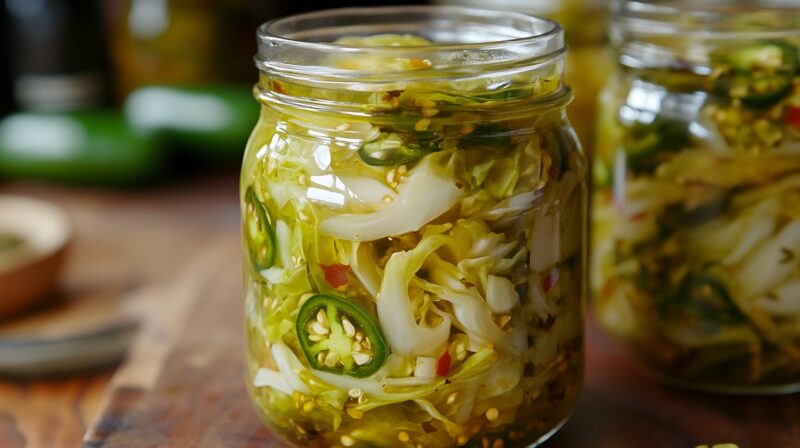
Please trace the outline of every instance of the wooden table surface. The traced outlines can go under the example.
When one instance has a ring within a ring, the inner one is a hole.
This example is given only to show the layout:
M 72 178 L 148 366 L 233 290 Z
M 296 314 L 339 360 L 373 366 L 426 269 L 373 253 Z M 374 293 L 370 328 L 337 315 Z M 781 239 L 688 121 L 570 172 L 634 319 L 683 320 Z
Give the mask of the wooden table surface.
M 151 318 L 132 347 L 128 361 L 118 368 L 64 379 L 20 381 L 0 380 L 0 447 L 80 447 L 87 429 L 85 447 L 282 447 L 259 423 L 244 392 L 243 379 L 238 216 L 235 175 L 209 177 L 146 192 L 105 192 L 22 184 L 0 185 L 0 193 L 20 193 L 51 200 L 65 207 L 73 218 L 78 236 L 64 280 L 65 290 L 115 287 L 120 291 L 141 296 L 141 301 L 152 309 Z M 588 348 L 586 385 L 574 416 L 544 448 L 679 448 L 726 442 L 736 443 L 742 448 L 800 448 L 800 395 L 780 397 L 725 397 L 685 392 L 658 385 L 639 373 L 627 360 L 621 350 L 590 322 L 587 336 Z

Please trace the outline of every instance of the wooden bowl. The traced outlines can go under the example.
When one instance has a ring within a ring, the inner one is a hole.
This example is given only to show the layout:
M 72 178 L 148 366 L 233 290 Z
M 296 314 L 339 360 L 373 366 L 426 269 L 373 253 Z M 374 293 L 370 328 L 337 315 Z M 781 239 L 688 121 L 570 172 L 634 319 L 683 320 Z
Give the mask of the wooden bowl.
M 67 217 L 59 208 L 45 202 L 18 196 L 0 195 L 0 235 L 11 235 L 23 242 L 19 247 L 0 249 L 0 319 L 4 319 L 31 307 L 52 296 L 57 283 L 57 278 L 63 264 L 71 230 Z

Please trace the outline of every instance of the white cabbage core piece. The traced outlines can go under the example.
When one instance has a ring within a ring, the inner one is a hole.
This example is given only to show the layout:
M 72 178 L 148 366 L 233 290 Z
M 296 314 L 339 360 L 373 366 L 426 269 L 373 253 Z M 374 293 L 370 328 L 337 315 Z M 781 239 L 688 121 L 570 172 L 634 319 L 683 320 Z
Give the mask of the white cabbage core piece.
M 271 348 L 271 353 L 278 370 L 263 368 L 258 369 L 253 379 L 253 385 L 256 387 L 271 387 L 289 395 L 296 391 L 307 394 L 310 393 L 308 386 L 299 379 L 299 372 L 307 370 L 287 345 L 281 342 L 275 342 Z
M 417 167 L 413 169 L 405 182 L 400 186 L 398 195 L 390 204 L 378 211 L 364 214 L 341 214 L 322 220 L 319 227 L 322 233 L 337 239 L 356 241 L 372 241 L 416 231 L 443 214 L 455 205 L 464 196 L 464 190 L 457 187 L 455 179 L 451 176 L 444 177 L 434 171 L 432 160 L 437 159 L 429 156 L 424 158 Z
M 410 282 L 430 254 L 445 243 L 442 238 L 425 238 L 412 250 L 393 254 L 387 262 L 377 304 L 378 317 L 393 353 L 408 356 L 438 356 L 450 335 L 451 319 L 447 314 L 441 314 L 442 320 L 438 325 L 431 327 L 423 326 L 417 323 L 408 292 Z

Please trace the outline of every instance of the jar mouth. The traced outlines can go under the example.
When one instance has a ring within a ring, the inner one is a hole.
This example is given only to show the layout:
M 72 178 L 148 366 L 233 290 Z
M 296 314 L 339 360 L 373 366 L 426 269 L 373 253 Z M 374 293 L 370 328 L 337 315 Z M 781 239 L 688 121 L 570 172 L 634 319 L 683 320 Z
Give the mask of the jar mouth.
M 612 18 L 609 36 L 612 46 L 618 54 L 618 61 L 624 68 L 636 70 L 666 69 L 693 73 L 702 76 L 708 76 L 714 73 L 711 59 L 714 52 L 767 40 L 797 39 L 800 35 L 800 6 L 796 1 L 778 0 L 614 0 L 612 4 Z
M 500 11 L 469 7 L 447 6 L 391 6 L 385 7 L 343 8 L 323 10 L 276 19 L 265 23 L 258 30 L 258 38 L 277 42 L 289 43 L 307 48 L 313 47 L 324 50 L 337 50 L 363 51 L 366 47 L 340 44 L 330 39 L 348 35 L 362 35 L 367 32 L 415 33 L 428 34 L 446 31 L 449 38 L 455 37 L 462 40 L 440 42 L 424 48 L 455 51 L 477 47 L 515 46 L 526 41 L 545 38 L 560 31 L 559 25 L 551 20 L 509 11 Z M 447 29 L 459 20 L 469 20 L 468 25 L 492 26 L 481 31 L 487 35 L 493 32 L 495 37 L 478 39 L 471 29 L 469 34 L 459 34 L 456 29 Z M 385 46 L 373 46 L 368 49 L 383 51 L 399 51 L 409 47 Z
M 649 1 L 635 0 L 613 0 L 612 41 L 619 38 L 621 32 L 645 36 L 672 35 L 679 34 L 696 38 L 731 39 L 758 39 L 800 34 L 800 6 L 795 0 L 653 0 Z
M 447 69 L 460 71 L 493 70 L 504 65 L 525 64 L 547 64 L 561 58 L 566 50 L 562 28 L 553 21 L 520 13 L 451 6 L 402 6 L 396 7 L 344 8 L 319 11 L 274 20 L 261 25 L 257 32 L 259 48 L 255 63 L 262 71 L 303 74 L 321 78 L 355 78 L 379 75 L 383 78 L 401 77 L 405 79 L 430 76 L 429 71 Z M 424 59 L 431 62 L 428 69 L 394 72 L 389 68 L 378 70 L 332 67 L 325 64 L 326 56 L 331 54 L 346 54 L 355 58 L 381 56 Z M 361 46 L 338 43 L 338 38 L 350 36 L 366 36 L 378 34 L 407 34 L 422 37 L 432 41 L 432 45 L 418 46 Z
M 495 0 L 491 3 L 502 9 L 524 12 L 530 14 L 550 14 L 557 13 L 564 8 L 564 2 L 549 0 Z M 580 7 L 585 10 L 594 11 L 601 10 L 599 11 L 607 10 L 608 5 L 606 0 L 582 0 L 578 2 Z M 444 4 L 456 4 L 478 8 L 486 4 L 486 0 L 439 0 Z

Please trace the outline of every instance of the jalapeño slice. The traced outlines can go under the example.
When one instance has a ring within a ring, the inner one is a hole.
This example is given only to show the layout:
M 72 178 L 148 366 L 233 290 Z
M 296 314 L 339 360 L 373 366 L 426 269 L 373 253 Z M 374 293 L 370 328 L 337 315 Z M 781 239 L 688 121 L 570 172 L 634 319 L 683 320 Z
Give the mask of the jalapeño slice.
M 741 100 L 744 105 L 753 108 L 768 108 L 789 95 L 793 89 L 793 77 L 786 75 L 754 76 L 746 76 L 738 75 L 728 79 L 721 79 L 718 85 L 721 93 L 732 98 L 737 98 Z
M 358 153 L 362 161 L 371 166 L 398 166 L 413 163 L 428 154 L 440 150 L 442 137 L 439 133 L 430 131 L 408 133 L 394 132 L 384 135 L 380 138 L 363 146 Z
M 747 46 L 728 53 L 717 55 L 718 59 L 730 65 L 733 70 L 743 74 L 747 74 L 757 70 L 769 70 L 775 72 L 783 72 L 794 73 L 800 65 L 800 56 L 796 47 L 787 42 L 779 41 L 768 41 Z
M 771 41 L 751 45 L 740 49 L 715 55 L 715 59 L 731 68 L 731 73 L 723 76 L 718 80 L 718 91 L 733 98 L 739 98 L 744 105 L 753 108 L 765 108 L 771 106 L 791 93 L 793 86 L 793 78 L 800 67 L 800 59 L 797 48 L 787 42 Z
M 299 312 L 296 323 L 296 329 L 301 347 L 310 365 L 315 369 L 361 378 L 374 374 L 385 362 L 389 354 L 389 349 L 378 322 L 365 310 L 359 305 L 345 298 L 319 294 L 311 297 L 304 303 Z
M 273 265 L 276 257 L 275 242 L 275 234 L 270 221 L 269 216 L 265 207 L 258 199 L 254 189 L 251 185 L 247 190 L 245 197 L 245 226 L 244 231 L 251 261 L 255 268 L 259 270 L 266 269 Z
M 729 323 L 737 323 L 744 320 L 744 316 L 733 300 L 725 284 L 709 274 L 690 273 L 685 276 L 678 290 L 678 294 L 670 303 L 670 311 L 677 313 L 696 320 L 712 322 Z
M 489 123 L 487 124 L 478 124 L 471 133 L 463 137 L 460 141 L 461 148 L 466 149 L 490 149 L 509 150 L 513 146 L 512 131 L 507 127 L 498 123 Z
M 688 124 L 682 121 L 657 115 L 653 122 L 647 124 L 639 122 L 626 125 L 623 146 L 631 169 L 637 172 L 648 172 L 653 170 L 663 158 L 676 150 L 680 149 L 689 144 L 691 137 Z

